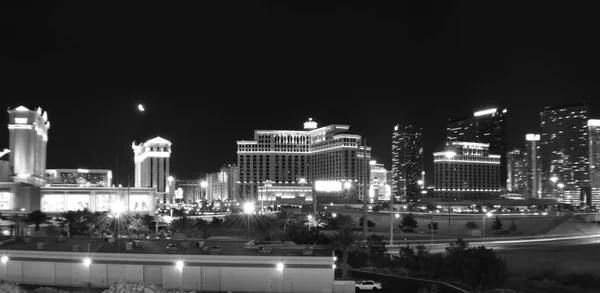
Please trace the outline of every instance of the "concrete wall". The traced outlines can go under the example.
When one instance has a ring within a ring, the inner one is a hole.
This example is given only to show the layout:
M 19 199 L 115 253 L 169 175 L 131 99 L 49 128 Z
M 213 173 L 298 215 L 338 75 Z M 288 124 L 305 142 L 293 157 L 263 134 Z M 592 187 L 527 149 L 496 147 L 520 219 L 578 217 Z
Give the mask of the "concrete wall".
M 186 290 L 217 292 L 223 291 L 242 292 L 290 292 L 333 293 L 334 271 L 331 266 L 334 262 L 333 257 L 289 257 L 267 256 L 186 256 L 168 255 L 84 253 L 36 251 L 0 251 L 0 255 L 10 257 L 7 263 L 0 263 L 0 280 L 28 284 L 76 286 L 108 287 L 117 281 L 136 281 L 156 284 L 166 288 L 178 288 Z M 184 258 L 184 268 L 180 270 L 175 265 L 176 261 Z M 82 262 L 88 256 L 93 262 L 88 266 Z M 284 264 L 284 270 L 279 272 L 276 267 L 279 262 Z

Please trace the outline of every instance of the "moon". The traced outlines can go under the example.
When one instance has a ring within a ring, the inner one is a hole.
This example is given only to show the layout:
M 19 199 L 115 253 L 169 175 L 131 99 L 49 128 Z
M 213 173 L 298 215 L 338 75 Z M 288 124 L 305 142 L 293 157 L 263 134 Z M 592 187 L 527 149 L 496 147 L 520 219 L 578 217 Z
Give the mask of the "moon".
M 141 104 L 138 105 L 138 109 L 140 112 L 144 112 L 145 110 L 143 105 Z

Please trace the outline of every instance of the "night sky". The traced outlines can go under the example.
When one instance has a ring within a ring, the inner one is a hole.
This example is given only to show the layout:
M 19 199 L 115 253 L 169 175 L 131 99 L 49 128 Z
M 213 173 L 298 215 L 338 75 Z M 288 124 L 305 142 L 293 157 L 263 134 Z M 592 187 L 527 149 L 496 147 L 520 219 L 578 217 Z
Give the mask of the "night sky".
M 14 3 L 0 9 L 0 106 L 13 107 L 22 104 L 31 108 L 39 106 L 47 110 L 52 125 L 48 147 L 48 168 L 106 168 L 115 170 L 118 161 L 121 179 L 133 171 L 131 141 L 146 140 L 158 135 L 173 142 L 171 171 L 176 177 L 194 179 L 207 172 L 217 171 L 222 164 L 236 162 L 236 140 L 251 140 L 255 129 L 300 129 L 303 122 L 312 117 L 322 126 L 335 123 L 351 125 L 350 132 L 365 135 L 375 158 L 390 168 L 392 131 L 395 124 L 414 124 L 424 128 L 428 170 L 432 168 L 431 152 L 441 150 L 445 137 L 446 119 L 472 115 L 473 111 L 494 107 L 508 107 L 509 147 L 523 147 L 525 134 L 539 128 L 538 110 L 547 105 L 587 101 L 593 117 L 599 117 L 600 109 L 598 23 L 595 9 L 572 2 L 436 1 L 415 1 L 396 6 L 319 2 L 319 6 L 259 3 L 254 1 L 227 2 L 219 1 L 196 1 L 189 5 L 166 2 L 109 2 L 76 1 L 59 4 L 47 0 L 34 4 Z M 0 111 L 0 149 L 8 146 L 7 113 Z M 148 111 L 142 114 L 136 111 L 137 103 L 143 103 Z

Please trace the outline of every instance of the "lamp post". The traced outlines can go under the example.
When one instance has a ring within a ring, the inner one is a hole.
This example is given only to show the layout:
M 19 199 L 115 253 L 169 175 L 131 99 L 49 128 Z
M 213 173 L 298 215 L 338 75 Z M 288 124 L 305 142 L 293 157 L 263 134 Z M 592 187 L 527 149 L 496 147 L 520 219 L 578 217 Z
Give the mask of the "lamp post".
M 490 212 L 486 212 L 488 213 L 484 214 L 483 219 L 483 223 L 482 234 L 484 240 L 485 238 L 486 222 L 486 218 L 489 218 L 493 216 L 494 215 Z
M 453 167 L 451 163 L 453 158 L 456 156 L 456 152 L 452 151 L 446 151 L 444 154 L 447 159 L 449 160 L 448 165 L 451 172 L 448 172 L 448 174 L 452 174 L 451 178 L 453 179 L 453 178 L 456 174 L 455 175 L 452 169 L 452 167 Z M 450 200 L 450 196 L 448 196 L 448 230 L 450 230 L 451 222 L 451 211 Z

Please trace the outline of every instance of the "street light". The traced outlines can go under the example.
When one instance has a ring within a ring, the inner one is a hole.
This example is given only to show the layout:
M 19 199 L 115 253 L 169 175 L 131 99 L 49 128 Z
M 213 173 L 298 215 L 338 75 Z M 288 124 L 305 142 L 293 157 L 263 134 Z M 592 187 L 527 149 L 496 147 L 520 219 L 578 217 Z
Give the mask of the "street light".
M 251 215 L 255 212 L 255 204 L 252 202 L 246 202 L 243 207 L 245 215 L 246 213 L 247 215 L 247 239 L 249 238 L 250 230 L 250 219 Z
M 444 153 L 445 157 L 449 160 L 448 165 L 450 170 L 452 166 L 451 162 L 453 158 L 457 155 L 457 153 L 453 151 L 447 151 Z M 450 227 L 451 225 L 451 211 L 450 200 L 450 196 L 448 196 L 448 226 Z M 455 176 L 454 172 L 452 172 L 452 176 Z M 451 229 L 449 228 L 448 228 L 449 231 Z
M 484 215 L 483 219 L 483 223 L 482 234 L 484 240 L 485 238 L 486 221 L 486 218 L 490 218 L 494 215 L 490 212 L 488 212 Z
M 86 266 L 90 266 L 91 264 L 91 260 L 90 258 L 86 258 L 83 260 L 83 264 Z

